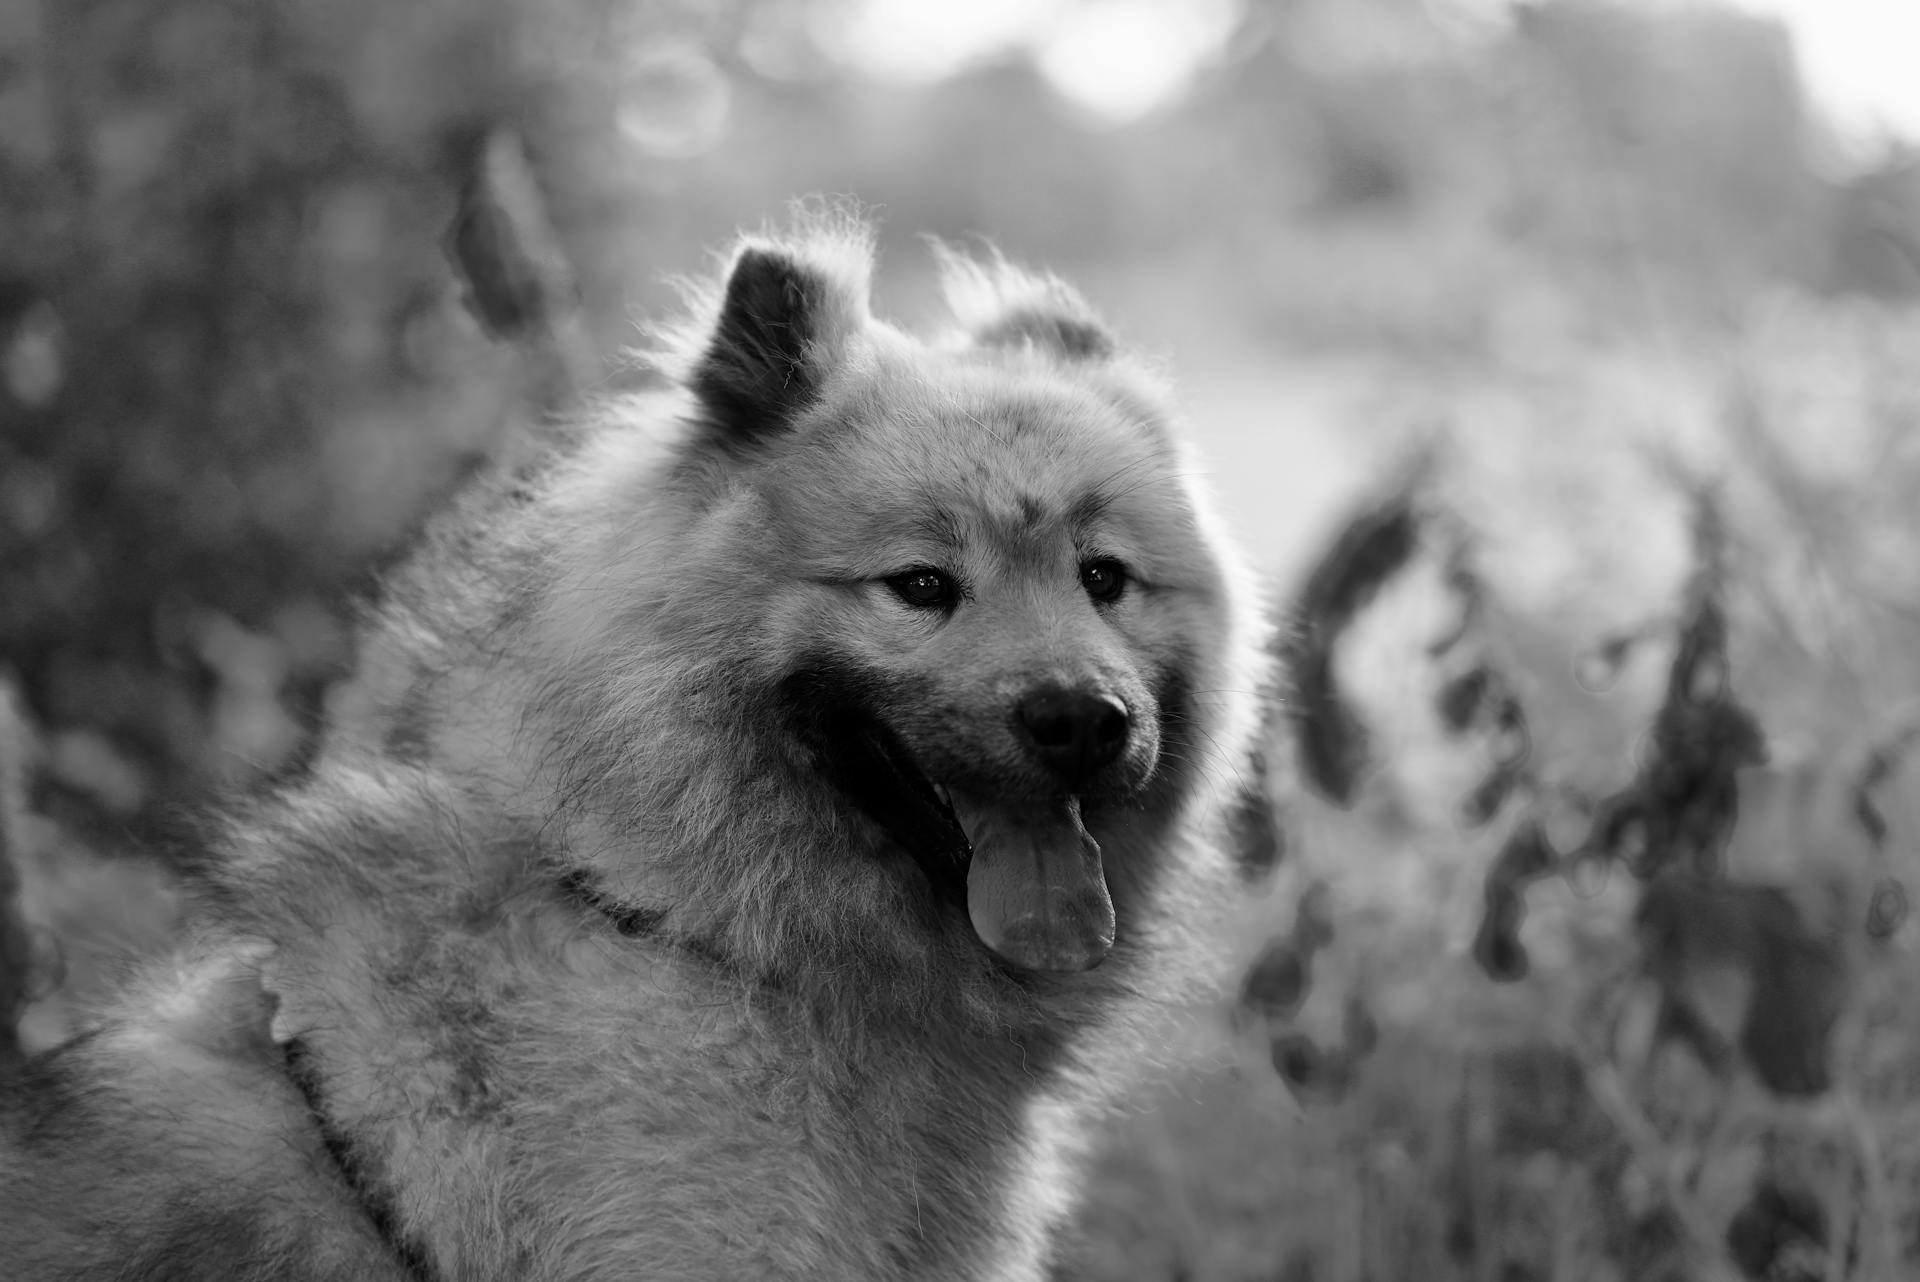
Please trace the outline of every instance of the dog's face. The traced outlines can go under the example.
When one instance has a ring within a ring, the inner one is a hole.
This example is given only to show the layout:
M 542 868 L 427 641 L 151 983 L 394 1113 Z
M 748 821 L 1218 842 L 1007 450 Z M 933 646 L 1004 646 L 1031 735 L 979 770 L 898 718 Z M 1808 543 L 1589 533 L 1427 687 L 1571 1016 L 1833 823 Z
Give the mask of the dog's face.
M 756 558 L 753 656 L 814 765 L 936 885 L 964 905 L 979 941 L 1008 963 L 1032 971 L 1075 971 L 1097 966 L 1114 942 L 1116 918 L 1101 847 L 1088 830 L 1089 816 L 1139 806 L 1185 766 L 1196 665 L 1223 633 L 1222 581 L 1159 404 L 1111 360 L 1112 343 L 1059 286 L 1014 279 L 1035 295 L 955 344 L 930 348 L 865 318 L 865 301 L 813 265 L 751 248 L 736 262 L 713 339 L 691 382 L 711 417 L 701 448 L 716 452 L 727 480 L 713 516 L 716 544 Z

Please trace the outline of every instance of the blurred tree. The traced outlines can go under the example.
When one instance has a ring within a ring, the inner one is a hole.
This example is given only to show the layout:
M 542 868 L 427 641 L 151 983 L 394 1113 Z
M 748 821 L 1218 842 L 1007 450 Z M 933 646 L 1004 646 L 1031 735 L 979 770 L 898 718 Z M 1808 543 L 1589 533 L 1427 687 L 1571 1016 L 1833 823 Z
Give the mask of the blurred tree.
M 568 129 L 581 114 L 612 123 L 623 72 L 617 56 L 652 33 L 714 18 L 664 1 L 529 6 L 510 0 L 21 0 L 0 17 L 0 655 L 18 668 L 39 716 L 56 727 L 80 726 L 179 784 L 215 769 L 209 693 L 231 678 L 208 620 L 234 618 L 278 648 L 278 660 L 251 664 L 265 684 L 319 680 L 345 659 L 324 602 L 408 529 L 423 504 L 484 449 L 520 405 L 519 370 L 486 345 L 461 311 L 439 246 L 453 207 L 456 161 L 495 122 Z M 223 747 L 255 751 L 271 769 L 295 737 L 245 736 Z
M 1903 145 L 1841 188 L 1832 244 L 1833 263 L 1828 284 L 1835 290 L 1892 299 L 1909 299 L 1920 295 L 1920 149 Z
M 1550 248 L 1574 250 L 1615 270 L 1623 259 L 1653 274 L 1674 274 L 1738 288 L 1763 275 L 1810 282 L 1818 268 L 1825 192 L 1809 162 L 1812 125 L 1787 33 L 1777 22 L 1713 4 L 1644 9 L 1594 0 L 1522 7 L 1511 58 L 1522 116 L 1513 116 L 1517 190 L 1533 235 Z
M 93 736 L 53 760 L 121 809 L 156 771 L 168 785 L 281 765 L 299 734 L 261 725 L 286 687 L 312 694 L 345 659 L 334 601 L 535 397 L 515 356 L 487 344 L 463 312 L 440 249 L 464 157 L 499 124 L 516 126 L 578 277 L 592 337 L 603 355 L 628 338 L 634 307 L 665 298 L 651 281 L 801 192 L 851 193 L 885 208 L 888 235 L 993 233 L 1015 254 L 1155 291 L 1150 307 L 1204 306 L 1216 331 L 1321 325 L 1376 344 L 1399 327 L 1471 335 L 1511 264 L 1590 300 L 1657 285 L 1685 297 L 1776 278 L 1884 282 L 1908 185 L 1895 167 L 1848 194 L 1842 230 L 1799 142 L 1807 114 L 1780 29 L 1710 5 L 1671 11 L 1565 0 L 1461 37 L 1422 0 L 1219 0 L 1181 93 L 1125 123 L 1075 104 L 1049 69 L 1046 23 L 1017 24 L 931 82 L 887 81 L 847 51 L 866 0 L 58 0 L 19 0 L 0 11 L 0 658 L 18 667 L 39 719 Z M 911 270 L 889 272 L 894 290 L 931 292 Z M 1102 0 L 1067 7 L 1087 22 Z

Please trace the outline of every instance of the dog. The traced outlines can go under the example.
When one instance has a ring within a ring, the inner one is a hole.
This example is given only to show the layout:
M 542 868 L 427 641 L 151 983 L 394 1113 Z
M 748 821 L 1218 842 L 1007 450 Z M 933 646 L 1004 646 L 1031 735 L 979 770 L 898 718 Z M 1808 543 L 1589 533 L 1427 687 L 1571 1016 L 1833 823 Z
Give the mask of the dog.
M 1065 284 L 1006 263 L 939 251 L 952 332 L 919 338 L 871 314 L 872 233 L 856 219 L 819 214 L 780 234 L 746 236 L 649 353 L 664 386 L 611 399 L 552 432 L 552 449 L 480 477 L 431 522 L 364 614 L 359 664 L 305 775 L 226 810 L 191 860 L 199 926 L 179 958 L 143 978 L 97 1028 L 0 1088 L 0 1257 L 40 1277 L 1037 1279 L 1049 1270 L 1089 1124 L 1128 1078 L 1163 1011 L 1226 978 L 1222 937 L 1242 877 L 1235 853 L 1273 665 L 1259 589 L 1202 492 L 1168 389 Z

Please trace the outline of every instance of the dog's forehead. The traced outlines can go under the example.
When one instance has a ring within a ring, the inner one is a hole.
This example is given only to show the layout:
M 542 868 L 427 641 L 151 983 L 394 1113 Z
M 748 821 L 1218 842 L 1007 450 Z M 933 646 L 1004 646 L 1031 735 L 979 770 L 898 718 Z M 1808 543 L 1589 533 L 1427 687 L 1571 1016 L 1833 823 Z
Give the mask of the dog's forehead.
M 1062 370 L 1037 360 L 997 366 L 935 358 L 867 369 L 832 386 L 767 472 L 781 481 L 769 492 L 786 546 L 802 557 L 823 558 L 843 570 L 867 559 L 941 561 L 952 552 L 1000 557 L 1006 564 L 1025 564 L 1036 555 L 1050 564 L 1094 548 L 1153 561 L 1150 550 L 1188 547 L 1194 514 L 1181 475 L 1187 469 L 1162 402 L 1093 371 Z
M 971 370 L 960 376 L 900 381 L 864 389 L 838 415 L 846 430 L 833 434 L 835 449 L 851 476 L 895 493 L 904 488 L 923 497 L 941 497 L 995 521 L 1032 522 L 1040 512 L 1060 512 L 1113 494 L 1146 473 L 1175 462 L 1163 425 L 1155 410 L 1095 383 Z

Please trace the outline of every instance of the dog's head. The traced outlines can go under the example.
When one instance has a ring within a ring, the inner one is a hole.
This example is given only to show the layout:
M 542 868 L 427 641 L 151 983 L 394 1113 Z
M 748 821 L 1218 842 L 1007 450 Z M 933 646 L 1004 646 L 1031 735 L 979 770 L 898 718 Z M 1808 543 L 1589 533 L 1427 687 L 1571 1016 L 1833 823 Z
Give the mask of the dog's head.
M 803 755 L 848 807 L 966 912 L 981 943 L 1026 971 L 1075 971 L 1098 965 L 1115 941 L 1115 896 L 1150 879 L 1152 869 L 1118 869 L 1095 835 L 1184 804 L 1219 748 L 1240 736 L 1216 711 L 1253 683 L 1227 656 L 1244 628 L 1219 547 L 1158 385 L 1121 356 L 1112 337 L 1075 294 L 1053 280 L 942 254 L 957 333 L 924 343 L 868 314 L 869 249 L 856 235 L 796 242 L 750 241 L 737 250 L 697 334 L 683 338 L 681 379 L 695 397 L 697 430 L 683 448 L 682 479 L 701 490 L 708 593 L 736 601 L 709 642 L 740 658 Z

